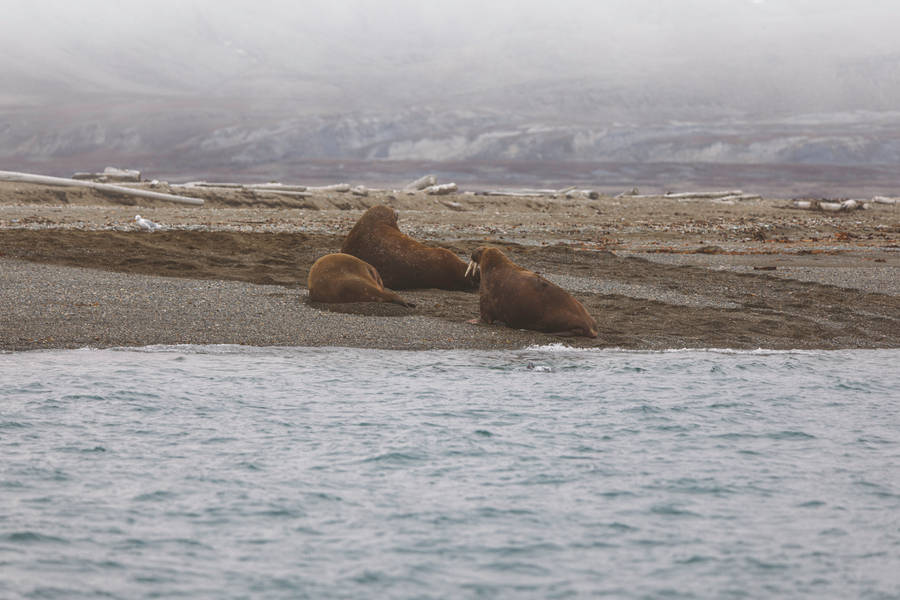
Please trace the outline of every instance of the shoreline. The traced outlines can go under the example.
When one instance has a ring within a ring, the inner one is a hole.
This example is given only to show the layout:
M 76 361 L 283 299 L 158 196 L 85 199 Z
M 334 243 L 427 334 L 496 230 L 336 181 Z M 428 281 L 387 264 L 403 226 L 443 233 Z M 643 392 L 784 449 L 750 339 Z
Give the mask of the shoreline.
M 197 208 L 172 207 L 153 202 L 131 205 L 90 193 L 37 186 L 11 193 L 9 186 L 0 186 L 0 351 L 19 351 L 45 348 L 120 347 L 183 343 L 407 349 L 515 349 L 548 344 L 630 350 L 704 349 L 790 350 L 900 347 L 900 210 L 892 208 L 837 215 L 787 210 L 784 201 L 763 199 L 731 205 L 667 200 L 491 198 L 465 195 L 442 197 L 385 193 L 364 198 L 323 194 L 302 202 L 345 206 L 328 208 L 285 206 L 297 198 L 275 199 L 278 206 L 245 204 L 241 192 L 210 192 L 209 206 Z M 306 274 L 317 257 L 335 251 L 366 205 L 391 204 L 400 211 L 400 230 L 426 243 L 445 247 L 465 258 L 477 245 L 497 245 L 513 260 L 571 291 L 599 321 L 599 338 L 569 338 L 465 322 L 478 316 L 478 293 L 406 290 L 399 293 L 418 305 L 413 309 L 381 304 L 314 306 L 305 301 Z M 139 232 L 130 221 L 137 212 L 166 226 L 164 232 Z

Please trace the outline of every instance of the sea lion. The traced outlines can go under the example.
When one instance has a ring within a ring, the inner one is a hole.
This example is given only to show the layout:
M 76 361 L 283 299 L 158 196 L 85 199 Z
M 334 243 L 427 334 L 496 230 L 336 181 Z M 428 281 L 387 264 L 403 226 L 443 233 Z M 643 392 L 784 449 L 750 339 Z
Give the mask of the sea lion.
M 385 288 L 378 272 L 373 266 L 354 256 L 341 253 L 333 253 L 319 258 L 311 267 L 308 278 L 309 300 L 313 302 L 331 303 L 378 302 L 394 303 L 409 307 L 416 306 L 406 301 L 393 291 Z
M 397 224 L 398 214 L 396 210 L 384 205 L 377 205 L 366 211 L 351 230 L 342 245 L 341 252 L 355 256 L 374 266 L 381 275 L 384 285 L 392 289 L 436 288 L 450 290 L 474 290 L 477 286 L 477 280 L 466 276 L 466 263 L 448 249 L 429 247 L 411 238 L 400 231 Z
M 510 260 L 497 248 L 482 246 L 473 251 L 467 272 L 480 271 L 480 310 L 481 320 L 489 324 L 499 320 L 510 327 L 528 329 L 564 336 L 583 336 L 593 338 L 597 337 L 598 330 L 596 321 L 588 313 L 582 304 L 563 289 L 540 276 L 517 265 Z

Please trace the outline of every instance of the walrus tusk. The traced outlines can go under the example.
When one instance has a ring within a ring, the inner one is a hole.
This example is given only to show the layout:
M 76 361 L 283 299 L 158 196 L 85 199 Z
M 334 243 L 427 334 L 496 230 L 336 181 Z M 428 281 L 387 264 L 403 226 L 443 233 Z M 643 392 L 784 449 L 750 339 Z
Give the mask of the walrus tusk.
M 478 268 L 478 264 L 474 261 L 470 260 L 467 267 L 464 277 L 468 278 L 476 272 Z

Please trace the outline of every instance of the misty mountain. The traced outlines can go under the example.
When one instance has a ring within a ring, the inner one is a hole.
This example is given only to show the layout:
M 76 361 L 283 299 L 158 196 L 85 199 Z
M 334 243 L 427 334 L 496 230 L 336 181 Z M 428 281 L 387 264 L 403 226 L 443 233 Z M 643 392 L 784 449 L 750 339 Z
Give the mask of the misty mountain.
M 169 2 L 15 2 L 0 25 L 0 160 L 11 168 L 40 165 L 57 172 L 114 163 L 171 173 L 194 173 L 308 159 L 683 162 L 849 164 L 898 163 L 900 118 L 900 53 L 884 7 L 865 1 L 849 8 L 838 2 L 735 0 L 731 2 L 688 0 L 679 3 L 563 0 L 553 6 L 527 2 L 416 3 L 411 0 L 320 2 Z

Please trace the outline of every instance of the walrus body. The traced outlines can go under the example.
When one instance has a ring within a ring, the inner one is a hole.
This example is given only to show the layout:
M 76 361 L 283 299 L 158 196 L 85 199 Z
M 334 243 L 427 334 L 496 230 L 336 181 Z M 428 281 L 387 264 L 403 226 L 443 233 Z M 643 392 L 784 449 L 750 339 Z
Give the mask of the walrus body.
M 309 299 L 313 302 L 331 303 L 378 302 L 394 303 L 411 307 L 415 305 L 405 301 L 397 293 L 385 288 L 378 272 L 373 266 L 358 258 L 348 254 L 337 253 L 326 255 L 318 259 L 311 267 L 308 278 Z
M 380 205 L 371 208 L 365 212 L 350 232 L 342 245 L 341 252 L 355 256 L 374 266 L 381 275 L 384 285 L 392 289 L 436 288 L 450 290 L 474 290 L 478 281 L 466 277 L 466 263 L 450 250 L 425 246 L 401 232 L 397 226 L 398 213 L 388 206 Z
M 534 330 L 558 335 L 596 337 L 598 330 L 596 321 L 587 312 L 583 305 L 566 291 L 533 272 L 523 269 L 508 259 L 499 249 L 490 247 L 479 247 L 472 255 L 468 271 L 480 270 L 480 312 L 482 321 L 489 324 L 499 320 L 510 327 Z

